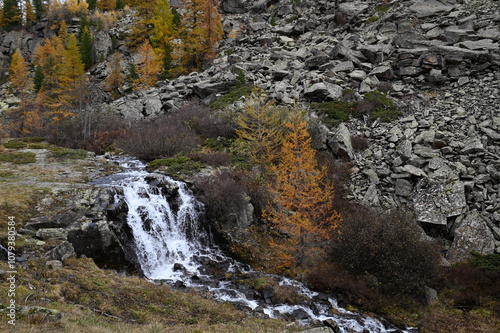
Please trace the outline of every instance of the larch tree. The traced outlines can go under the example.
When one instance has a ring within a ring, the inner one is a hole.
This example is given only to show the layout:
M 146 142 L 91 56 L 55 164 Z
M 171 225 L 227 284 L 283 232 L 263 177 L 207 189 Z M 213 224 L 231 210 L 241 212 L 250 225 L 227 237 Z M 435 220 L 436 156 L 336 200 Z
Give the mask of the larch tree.
M 188 71 L 201 69 L 202 65 L 215 57 L 215 47 L 218 41 L 222 38 L 223 32 L 221 16 L 218 11 L 219 5 L 219 0 L 187 0 L 183 2 L 182 29 L 181 36 L 183 40 L 181 54 L 181 65 Z
M 280 237 L 276 237 L 270 244 L 278 251 L 283 267 L 292 269 L 307 265 L 308 260 L 320 253 L 323 245 L 335 232 L 342 220 L 341 215 L 333 209 L 333 202 L 334 190 L 333 185 L 326 180 L 326 172 L 324 168 L 319 168 L 315 155 L 315 151 L 311 145 L 311 137 L 307 129 L 307 124 L 301 112 L 294 112 L 286 124 L 288 132 L 285 136 L 281 151 L 281 162 L 272 168 L 276 181 L 267 186 L 272 198 L 263 211 L 263 216 L 275 230 L 279 232 Z
M 60 67 L 59 79 L 62 90 L 59 97 L 63 105 L 69 108 L 77 106 L 74 104 L 80 101 L 80 96 L 83 92 L 79 89 L 87 79 L 85 72 L 84 65 L 81 59 L 80 51 L 77 43 L 77 39 L 74 34 L 70 34 L 68 38 L 67 46 L 63 54 L 63 60 Z
M 147 39 L 138 47 L 139 58 L 137 64 L 137 70 L 138 78 L 134 80 L 133 85 L 135 90 L 139 90 L 143 88 L 148 88 L 153 86 L 158 80 L 159 75 L 162 70 L 161 62 L 158 58 L 153 49 L 148 39 Z
M 172 68 L 172 48 L 171 41 L 176 35 L 176 27 L 174 23 L 174 16 L 172 9 L 168 0 L 158 0 L 154 13 L 154 17 L 152 21 L 153 27 L 153 33 L 150 38 L 152 46 L 157 55 L 162 59 L 163 63 L 164 71 L 167 72 Z
M 113 54 L 112 60 L 109 64 L 109 70 L 108 75 L 105 80 L 105 90 L 109 92 L 116 92 L 125 82 L 125 78 L 123 74 L 123 69 L 121 64 L 123 59 L 120 53 L 117 52 Z
M 132 7 L 133 5 L 137 11 L 136 17 L 138 21 L 133 25 L 129 35 L 128 45 L 134 48 L 139 46 L 145 39 L 149 38 L 153 33 L 153 21 L 157 4 L 156 0 L 151 1 L 145 0 L 138 0 L 131 3 Z
M 16 49 L 12 56 L 12 58 L 9 69 L 9 75 L 12 87 L 15 90 L 20 93 L 26 92 L 26 91 L 30 86 L 29 74 L 28 65 L 26 62 L 19 49 Z
M 29 0 L 26 0 L 25 3 L 25 9 L 26 25 L 29 26 L 33 25 L 36 21 L 36 17 L 35 12 L 33 6 Z
M 102 11 L 106 11 L 115 10 L 117 6 L 117 1 L 115 0 L 99 0 L 97 3 L 98 8 L 104 10 Z
M 265 168 L 277 160 L 284 135 L 284 125 L 285 113 L 283 109 L 278 108 L 269 102 L 264 102 L 260 97 L 254 97 L 247 102 L 243 111 L 239 116 L 236 122 L 237 126 L 236 134 L 243 146 L 253 165 L 257 165 L 261 167 L 261 172 L 264 172 Z

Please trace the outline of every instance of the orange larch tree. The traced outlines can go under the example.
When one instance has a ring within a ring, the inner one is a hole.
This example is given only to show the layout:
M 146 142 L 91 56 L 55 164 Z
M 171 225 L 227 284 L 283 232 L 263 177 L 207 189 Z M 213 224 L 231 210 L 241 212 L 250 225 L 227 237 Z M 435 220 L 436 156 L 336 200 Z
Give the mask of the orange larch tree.
M 16 49 L 12 56 L 12 58 L 9 69 L 9 75 L 11 83 L 13 89 L 19 93 L 25 92 L 30 86 L 29 73 L 28 69 L 28 65 L 26 62 L 19 49 Z
M 161 61 L 155 53 L 147 38 L 138 48 L 139 57 L 137 65 L 137 72 L 139 77 L 133 82 L 134 89 L 139 90 L 143 88 L 148 88 L 153 86 L 158 80 L 159 75 L 162 70 Z
M 285 136 L 281 151 L 281 162 L 272 168 L 276 180 L 267 187 L 272 199 L 266 206 L 263 212 L 263 216 L 280 235 L 270 243 L 279 253 L 283 268 L 295 268 L 307 265 L 308 260 L 322 252 L 321 248 L 324 244 L 335 232 L 342 220 L 341 215 L 333 209 L 334 186 L 326 180 L 326 169 L 318 167 L 315 152 L 311 145 L 311 137 L 307 129 L 307 124 L 301 112 L 295 111 L 286 125 L 288 132 Z

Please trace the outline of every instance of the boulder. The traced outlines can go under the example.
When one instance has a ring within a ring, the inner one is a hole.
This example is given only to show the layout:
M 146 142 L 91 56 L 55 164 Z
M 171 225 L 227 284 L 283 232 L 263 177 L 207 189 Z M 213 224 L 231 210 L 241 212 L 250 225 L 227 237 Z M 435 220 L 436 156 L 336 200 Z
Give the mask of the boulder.
M 333 153 L 339 157 L 353 159 L 354 157 L 354 151 L 352 146 L 351 137 L 349 130 L 344 123 L 340 123 L 334 131 L 332 136 L 328 140 L 327 144 Z
M 477 210 L 473 210 L 465 215 L 464 217 L 456 220 L 453 231 L 454 240 L 449 250 L 446 255 L 446 259 L 453 263 L 464 260 L 471 256 L 472 251 L 473 252 L 485 255 L 494 253 L 495 249 L 495 239 L 485 220 Z
M 70 257 L 75 257 L 76 255 L 74 248 L 72 244 L 66 241 L 65 241 L 60 244 L 54 248 L 50 250 L 44 254 L 45 259 L 50 260 L 64 261 L 66 259 Z
M 321 83 L 316 83 L 311 86 L 306 88 L 304 94 L 305 97 L 310 99 L 314 101 L 320 101 L 318 102 L 324 101 L 335 100 L 339 99 L 342 95 L 343 89 L 338 85 L 326 82 L 319 82 Z
M 242 0 L 222 0 L 221 3 L 221 8 L 223 12 L 231 14 L 242 14 L 248 11 L 245 5 Z
M 205 81 L 196 83 L 193 88 L 196 95 L 202 99 L 203 99 L 213 94 L 223 94 L 229 92 L 230 88 L 236 85 L 236 81 L 217 82 Z
M 415 192 L 413 198 L 413 207 L 418 221 L 433 224 L 442 225 L 446 226 L 448 217 L 456 216 L 460 215 L 467 206 L 463 182 L 448 175 L 447 179 L 425 178 L 421 179 L 415 186 Z

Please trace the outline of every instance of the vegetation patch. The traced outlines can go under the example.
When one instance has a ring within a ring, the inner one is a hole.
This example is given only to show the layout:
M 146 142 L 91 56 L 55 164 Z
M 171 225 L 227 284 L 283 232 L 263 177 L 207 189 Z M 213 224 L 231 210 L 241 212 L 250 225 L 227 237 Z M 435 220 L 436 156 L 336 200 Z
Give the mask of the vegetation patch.
M 58 159 L 83 159 L 87 158 L 87 151 L 80 149 L 73 149 L 67 148 L 58 147 L 50 149 L 52 156 Z
M 482 255 L 478 253 L 472 253 L 473 257 L 469 259 L 470 262 L 482 270 L 489 271 L 495 271 L 500 273 L 500 254 L 496 254 Z
M 246 85 L 238 85 L 231 88 L 229 92 L 221 97 L 217 100 L 211 103 L 209 107 L 213 110 L 219 110 L 224 108 L 237 101 L 244 96 L 249 96 L 254 88 L 253 85 L 244 84 Z
M 35 163 L 36 161 L 36 155 L 35 153 L 27 152 L 5 152 L 0 154 L 0 161 L 3 162 L 10 162 L 16 164 L 22 164 Z
M 177 157 L 161 159 L 157 159 L 152 161 L 148 164 L 148 170 L 154 170 L 159 169 L 164 172 L 171 174 L 180 174 L 185 173 L 190 174 L 198 171 L 202 169 L 206 166 L 204 162 L 193 160 L 186 156 L 179 156 Z
M 44 137 L 38 137 L 34 136 L 36 137 L 24 137 L 19 139 L 19 141 L 20 141 L 28 143 L 38 143 L 42 142 L 46 140 Z
M 339 124 L 339 123 L 348 121 L 350 116 L 354 110 L 356 104 L 355 102 L 335 101 L 329 101 L 331 102 L 315 103 L 311 104 L 311 108 L 326 116 L 326 118 L 324 121 L 327 126 L 333 127 Z
M 378 119 L 383 122 L 389 122 L 398 118 L 401 114 L 391 98 L 385 94 L 379 91 L 374 91 L 366 93 L 361 101 L 350 101 L 349 96 L 350 94 L 347 90 L 344 94 L 344 99 L 340 100 L 320 103 L 315 103 L 311 104 L 311 108 L 316 111 L 325 116 L 324 122 L 328 127 L 333 127 L 339 124 L 339 123 L 348 121 L 351 115 L 360 118 L 366 115 L 367 116 L 372 119 Z
M 26 148 L 27 146 L 27 144 L 25 142 L 16 140 L 14 140 L 6 142 L 3 144 L 5 148 L 15 149 Z

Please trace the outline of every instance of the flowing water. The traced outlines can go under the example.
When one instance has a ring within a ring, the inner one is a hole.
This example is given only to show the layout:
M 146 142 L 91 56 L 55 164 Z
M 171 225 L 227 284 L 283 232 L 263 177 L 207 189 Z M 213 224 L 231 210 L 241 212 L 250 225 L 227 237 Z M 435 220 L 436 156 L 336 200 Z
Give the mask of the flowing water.
M 279 281 L 279 285 L 294 287 L 306 301 L 300 305 L 272 304 L 266 298 L 253 297 L 249 292 L 233 281 L 223 277 L 230 275 L 264 276 L 264 274 L 255 272 L 248 267 L 226 256 L 214 243 L 209 232 L 202 223 L 203 205 L 197 201 L 186 184 L 163 175 L 147 173 L 142 162 L 129 158 L 119 158 L 114 161 L 122 166 L 124 171 L 98 180 L 97 184 L 120 187 L 124 192 L 119 191 L 115 200 L 124 200 L 128 207 L 127 221 L 133 233 L 139 264 L 145 276 L 150 280 L 170 283 L 175 286 L 185 288 L 195 288 L 207 291 L 217 300 L 231 302 L 242 308 L 260 311 L 273 318 L 281 317 L 307 324 L 317 321 L 332 320 L 337 324 L 341 332 L 371 332 L 375 333 L 392 332 L 418 332 L 412 328 L 402 331 L 375 318 L 348 311 L 338 306 L 334 298 L 326 297 L 308 289 L 302 283 L 282 277 L 265 275 Z M 217 274 L 213 273 L 215 266 Z

